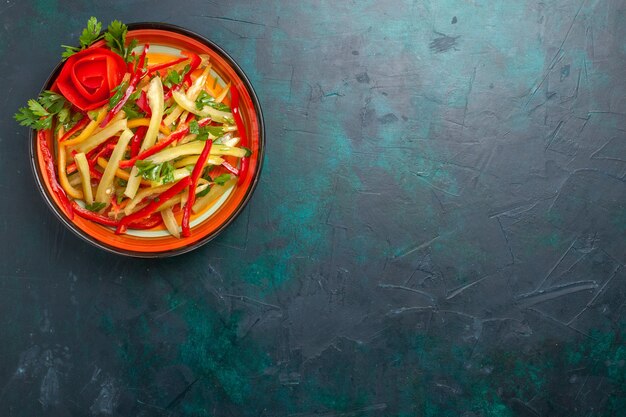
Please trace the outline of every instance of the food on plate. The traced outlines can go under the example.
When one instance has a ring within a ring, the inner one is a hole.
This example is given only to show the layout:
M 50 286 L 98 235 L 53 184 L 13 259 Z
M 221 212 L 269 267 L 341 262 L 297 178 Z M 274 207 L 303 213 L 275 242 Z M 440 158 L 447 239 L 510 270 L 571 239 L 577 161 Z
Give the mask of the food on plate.
M 239 107 L 239 91 L 213 72 L 209 57 L 184 50 L 179 54 L 151 53 L 149 44 L 138 45 L 136 39 L 127 39 L 127 26 L 117 21 L 112 22 L 103 34 L 101 22 L 92 17 L 80 38 L 80 47 L 65 47 L 63 65 L 51 88 L 32 100 L 14 116 L 19 123 L 37 130 L 37 145 L 42 156 L 49 185 L 69 219 L 76 215 L 110 228 L 119 235 L 130 229 L 164 228 L 176 238 L 191 236 L 191 223 L 244 177 L 251 153 Z

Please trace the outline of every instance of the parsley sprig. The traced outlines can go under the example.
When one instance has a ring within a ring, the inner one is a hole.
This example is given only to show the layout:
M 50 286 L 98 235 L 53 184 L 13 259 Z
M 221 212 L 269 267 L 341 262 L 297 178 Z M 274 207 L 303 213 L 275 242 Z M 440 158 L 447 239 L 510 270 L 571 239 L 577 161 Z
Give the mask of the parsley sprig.
M 164 184 L 169 183 L 174 181 L 174 169 L 173 165 L 169 162 L 159 163 L 161 164 L 156 164 L 148 160 L 140 160 L 135 163 L 138 169 L 138 176 L 142 176 L 145 180 L 158 181 Z
M 114 52 L 115 52 L 124 58 L 125 62 L 130 62 L 132 58 L 131 54 L 133 49 L 137 46 L 137 40 L 133 39 L 127 46 L 126 44 L 127 26 L 118 20 L 115 20 L 110 23 L 104 36 L 107 46 Z
M 87 23 L 87 27 L 83 30 L 79 39 L 80 47 L 61 45 L 66 49 L 62 54 L 63 61 L 76 53 L 87 48 L 100 39 L 104 39 L 108 47 L 114 52 L 118 54 L 127 62 L 132 61 L 132 51 L 136 46 L 138 42 L 134 39 L 126 46 L 126 37 L 128 29 L 126 25 L 117 20 L 111 22 L 104 33 L 101 33 L 102 27 L 102 23 L 92 16 Z
M 14 117 L 21 125 L 31 127 L 37 130 L 47 129 L 51 129 L 54 116 L 57 116 L 60 123 L 67 123 L 70 118 L 69 106 L 63 96 L 48 90 L 41 94 L 37 100 L 32 99 L 27 102 L 27 107 L 20 108 Z
M 220 102 L 216 102 L 214 97 L 213 97 L 203 90 L 196 99 L 195 103 L 197 110 L 202 110 L 205 106 L 209 106 L 217 110 L 222 111 L 230 111 L 230 107 Z
M 198 140 L 205 141 L 209 139 L 218 138 L 223 136 L 224 132 L 222 126 L 200 126 L 196 120 L 192 120 L 189 125 L 189 132 L 197 135 L 196 138 Z
M 85 49 L 98 40 L 102 39 L 103 35 L 101 35 L 102 24 L 96 18 L 92 16 L 87 22 L 87 26 L 82 32 L 81 36 L 79 37 L 80 47 L 76 47 L 65 45 L 60 45 L 66 49 L 62 54 L 63 61 L 81 50 Z

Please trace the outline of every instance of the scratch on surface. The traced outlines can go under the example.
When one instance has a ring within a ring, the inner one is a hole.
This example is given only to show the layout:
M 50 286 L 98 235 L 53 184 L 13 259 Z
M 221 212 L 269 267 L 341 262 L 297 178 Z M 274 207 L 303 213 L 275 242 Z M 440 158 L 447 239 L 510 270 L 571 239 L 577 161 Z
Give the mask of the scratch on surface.
M 531 93 L 530 96 L 525 104 L 526 108 L 537 92 L 545 82 L 551 72 L 563 57 L 563 47 L 569 36 L 572 30 L 573 26 L 583 7 L 586 1 L 587 0 L 582 0 L 582 1 L 576 13 L 571 21 L 568 29 L 546 72 L 539 83 L 534 89 Z
M 431 306 L 421 307 L 423 306 L 417 306 L 415 307 L 401 307 L 394 309 L 391 310 L 386 313 L 387 316 L 399 315 L 405 313 L 405 312 L 416 311 L 429 311 L 433 312 L 436 311 L 435 307 Z
M 249 21 L 238 19 L 221 16 L 203 15 L 199 15 L 199 17 L 202 17 L 211 19 L 220 20 L 239 23 L 243 23 L 253 25 L 266 27 L 267 25 L 261 23 Z
M 599 297 L 608 285 L 614 278 L 617 274 L 620 269 L 621 265 L 617 265 L 617 266 L 607 281 L 603 285 L 600 289 L 585 306 L 582 310 L 573 317 L 567 324 L 570 325 L 590 307 L 594 304 L 595 300 Z
M 612 143 L 614 138 L 612 138 L 608 141 L 597 150 L 590 155 L 590 159 L 609 160 L 617 161 L 622 162 L 626 162 L 626 159 L 622 159 L 617 157 L 597 157 L 596 155 L 603 151 L 610 143 Z
M 426 292 L 413 288 L 404 286 L 389 284 L 379 284 L 378 286 L 379 288 L 390 289 L 395 289 L 407 291 L 419 294 L 423 296 L 428 298 L 434 302 L 436 302 L 436 300 L 434 296 Z
M 545 147 L 545 150 L 548 150 L 550 146 L 560 131 L 562 127 L 565 122 L 561 119 L 558 124 L 551 134 L 547 137 L 548 141 Z
M 515 258 L 511 245 L 509 241 L 508 236 L 499 218 L 496 218 L 503 236 L 505 240 L 509 253 L 511 257 L 511 264 L 509 265 L 515 264 Z
M 510 401 L 517 403 L 529 413 L 533 416 L 537 417 L 541 417 L 541 415 L 532 407 L 526 402 L 518 398 L 514 398 Z
M 393 256 L 392 260 L 398 259 L 409 255 L 415 252 L 425 248 L 429 246 L 437 240 L 440 236 L 438 235 L 436 236 L 430 240 L 417 245 L 406 250 L 397 255 Z
M 419 179 L 425 183 L 431 188 L 433 189 L 455 197 L 460 197 L 460 194 L 453 193 L 436 186 L 429 181 L 422 175 L 419 174 L 421 173 L 412 172 L 414 171 L 408 171 L 413 174 Z
M 466 290 L 483 281 L 491 275 L 486 275 L 472 282 L 456 288 L 450 291 L 448 295 L 446 296 L 446 300 L 449 300 L 457 296 Z
M 572 331 L 588 338 L 593 339 L 591 336 L 571 326 L 566 324 L 555 318 L 541 311 L 534 308 L 530 308 L 526 310 L 535 313 L 545 319 L 562 326 Z
M 512 216 L 520 214 L 531 210 L 538 205 L 539 201 L 535 201 L 534 203 L 521 202 L 521 203 L 513 205 L 512 207 L 503 209 L 502 211 L 492 212 L 494 213 L 489 214 L 489 218 L 493 218 L 505 215 Z
M 467 94 L 466 95 L 463 117 L 462 127 L 465 128 L 466 122 L 466 118 L 468 110 L 469 104 L 469 99 L 472 92 L 473 86 L 475 79 L 477 71 L 477 67 L 474 67 L 472 75 L 469 81 L 469 85 Z
M 189 391 L 193 386 L 200 378 L 197 378 L 189 384 L 166 406 L 167 411 L 168 410 L 179 404 L 184 398 Z
M 541 282 L 535 291 L 535 292 L 539 291 L 539 290 L 551 275 L 556 269 L 563 261 L 568 254 L 569 252 L 574 246 L 578 238 L 574 238 L 569 246 L 555 264 L 550 270 Z M 557 196 L 558 198 L 558 193 Z
M 544 291 L 540 291 L 528 294 L 526 294 L 516 297 L 518 302 L 524 308 L 540 303 L 577 292 L 595 289 L 599 286 L 596 281 L 580 281 L 548 289 Z
M 355 417 L 367 412 L 376 411 L 381 411 L 387 408 L 387 403 L 380 403 L 352 410 L 341 412 L 334 412 L 334 411 L 319 413 L 315 412 L 311 413 L 297 413 L 289 414 L 288 417 Z
M 184 301 L 157 315 L 152 318 L 152 321 L 154 321 L 166 315 L 180 307 L 185 305 L 187 302 L 187 300 Z
M 221 294 L 225 297 L 237 299 L 237 300 L 250 303 L 264 306 L 269 308 L 274 309 L 281 311 L 283 310 L 279 307 L 279 306 L 263 302 L 246 296 L 241 295 L 229 294 Z

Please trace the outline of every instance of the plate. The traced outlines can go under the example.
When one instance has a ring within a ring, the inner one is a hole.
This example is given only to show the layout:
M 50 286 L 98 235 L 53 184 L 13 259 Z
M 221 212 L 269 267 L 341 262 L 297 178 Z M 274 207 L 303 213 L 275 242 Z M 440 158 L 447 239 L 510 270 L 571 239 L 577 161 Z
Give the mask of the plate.
M 31 163 L 36 183 L 47 204 L 62 223 L 83 240 L 106 251 L 122 255 L 147 258 L 174 256 L 193 250 L 213 239 L 236 219 L 250 199 L 258 181 L 262 166 L 265 136 L 262 111 L 251 83 L 239 65 L 219 46 L 200 35 L 186 29 L 169 24 L 149 23 L 129 23 L 127 40 L 138 39 L 138 51 L 148 42 L 150 53 L 180 55 L 181 51 L 190 51 L 198 55 L 205 54 L 211 58 L 211 75 L 221 87 L 229 83 L 240 93 L 239 109 L 245 127 L 248 145 L 252 153 L 248 158 L 248 168 L 235 186 L 227 191 L 205 211 L 191 217 L 191 237 L 175 238 L 162 226 L 147 230 L 129 229 L 126 234 L 116 234 L 112 228 L 101 225 L 76 215 L 72 219 L 52 188 L 48 177 L 41 148 L 38 144 L 37 132 L 32 129 L 30 134 L 31 148 Z M 44 85 L 43 90 L 53 89 L 57 78 L 63 66 L 62 61 L 54 70 Z M 54 149 L 52 132 L 46 132 L 46 139 L 49 149 Z

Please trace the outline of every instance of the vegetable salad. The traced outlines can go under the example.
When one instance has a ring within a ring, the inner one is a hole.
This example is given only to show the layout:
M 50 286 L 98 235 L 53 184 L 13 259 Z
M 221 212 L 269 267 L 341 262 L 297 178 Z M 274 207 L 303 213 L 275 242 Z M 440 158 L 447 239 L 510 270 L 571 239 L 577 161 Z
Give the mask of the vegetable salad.
M 127 27 L 118 21 L 111 23 L 105 33 L 101 33 L 101 24 L 92 17 L 80 38 L 81 47 L 67 47 L 63 55 L 66 60 L 51 91 L 46 91 L 36 100 L 32 100 L 14 116 L 19 122 L 38 130 L 38 145 L 45 164 L 50 186 L 70 216 L 77 215 L 112 228 L 119 234 L 131 229 L 150 229 L 162 224 L 175 237 L 191 236 L 190 222 L 192 217 L 205 211 L 244 176 L 251 151 L 247 147 L 246 131 L 239 109 L 239 91 L 229 84 L 223 85 L 212 71 L 209 57 L 183 50 L 179 56 L 151 53 L 149 44 L 137 47 L 135 40 L 126 40 Z M 54 149 L 50 149 L 48 137 L 52 132 Z M 91 46 L 102 38 L 106 46 Z

